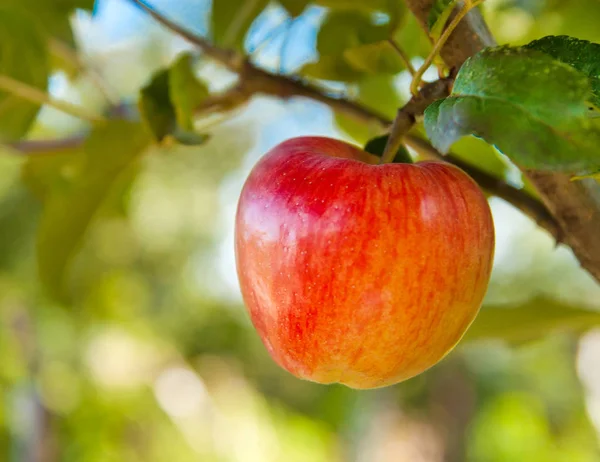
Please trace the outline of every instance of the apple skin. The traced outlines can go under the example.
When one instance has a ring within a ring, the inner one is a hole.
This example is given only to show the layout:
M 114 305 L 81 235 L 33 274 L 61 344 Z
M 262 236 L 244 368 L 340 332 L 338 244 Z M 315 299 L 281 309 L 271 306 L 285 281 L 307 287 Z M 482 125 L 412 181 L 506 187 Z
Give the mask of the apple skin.
M 321 137 L 297 137 L 279 144 L 260 159 L 245 182 L 238 204 L 235 227 L 236 264 L 242 295 L 252 322 L 269 353 L 280 366 L 300 378 L 324 384 L 338 382 L 352 388 L 365 389 L 389 386 L 417 375 L 440 361 L 459 341 L 477 315 L 488 285 L 494 256 L 494 226 L 488 202 L 476 183 L 457 167 L 443 162 L 426 162 L 376 165 L 378 158 L 342 141 Z

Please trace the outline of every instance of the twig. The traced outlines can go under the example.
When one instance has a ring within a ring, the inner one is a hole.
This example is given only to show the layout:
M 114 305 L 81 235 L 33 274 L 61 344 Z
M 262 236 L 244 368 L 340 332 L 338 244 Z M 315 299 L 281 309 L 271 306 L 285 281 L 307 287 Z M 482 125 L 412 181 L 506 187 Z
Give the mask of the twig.
M 411 83 L 410 89 L 412 94 L 415 95 L 418 93 L 420 83 L 424 74 L 431 65 L 451 35 L 463 19 L 468 13 L 471 10 L 483 2 L 483 0 L 467 0 L 461 9 L 446 28 L 434 45 L 433 48 L 423 63 L 416 72 Z
M 230 50 L 226 50 L 213 45 L 206 39 L 191 32 L 175 23 L 156 11 L 152 6 L 143 0 L 125 0 L 131 2 L 139 7 L 151 16 L 160 24 L 199 48 L 202 52 L 216 60 L 229 69 L 234 72 L 238 72 L 244 60 L 236 53 Z
M 50 50 L 59 57 L 70 63 L 81 72 L 87 74 L 91 81 L 101 93 L 109 105 L 114 106 L 118 105 L 119 101 L 119 97 L 115 90 L 108 85 L 101 74 L 89 64 L 85 62 L 78 53 L 65 43 L 55 38 L 50 38 L 48 45 Z
M 293 97 L 305 97 L 328 105 L 332 110 L 343 113 L 365 123 L 371 123 L 383 128 L 389 128 L 392 121 L 370 109 L 348 100 L 327 95 L 319 88 L 285 76 L 275 75 L 256 67 L 247 61 L 241 61 L 242 66 L 229 68 L 239 73 L 244 82 L 242 88 L 251 95 L 260 93 L 285 99 Z M 536 220 L 538 224 L 548 230 L 552 235 L 560 237 L 559 227 L 542 204 L 524 193 L 468 164 L 461 162 L 462 168 L 469 174 L 485 182 L 489 192 L 505 199 Z M 222 50 L 208 43 L 205 39 L 198 37 L 165 19 L 151 7 L 138 0 L 128 0 L 139 4 L 162 24 L 197 45 L 208 55 L 225 65 L 232 62 L 232 53 Z M 448 88 L 449 81 L 443 79 L 424 87 L 420 93 L 433 92 L 428 96 L 411 99 L 409 110 L 416 114 L 423 111 L 429 98 L 433 98 L 435 94 L 442 95 Z M 423 151 L 427 148 L 432 153 L 440 154 L 425 141 L 411 134 L 406 134 L 403 141 L 413 149 Z M 442 158 L 453 163 L 460 161 L 455 157 L 450 155 Z
M 9 149 L 17 153 L 30 155 L 31 154 L 51 154 L 68 149 L 76 148 L 82 145 L 86 139 L 86 135 L 79 134 L 74 136 L 66 138 L 45 140 L 23 140 L 5 144 Z
M 427 107 L 436 100 L 443 98 L 449 95 L 454 78 L 451 76 L 425 85 L 415 97 L 414 95 L 405 106 L 399 109 L 390 131 L 390 134 L 380 161 L 382 163 L 387 163 L 392 162 L 403 141 L 404 136 L 408 133 L 415 123 L 417 117 L 422 115 Z
M 92 123 L 98 123 L 106 121 L 102 116 L 91 113 L 81 107 L 68 102 L 51 98 L 47 93 L 37 88 L 16 80 L 10 77 L 4 75 L 0 75 L 0 89 L 4 90 L 12 94 L 28 101 L 42 105 L 47 105 L 65 113 Z
M 404 63 L 409 73 L 414 77 L 416 73 L 416 70 L 412 64 L 409 57 L 406 53 L 396 42 L 393 38 L 387 39 L 390 44 L 398 54 Z
M 246 88 L 254 93 L 261 93 L 282 98 L 302 96 L 327 104 L 335 110 L 343 112 L 352 117 L 364 122 L 365 120 L 374 121 L 380 125 L 388 126 L 391 122 L 381 115 L 366 107 L 344 99 L 326 95 L 320 88 L 289 77 L 279 76 L 260 69 L 236 53 L 229 50 L 225 50 L 213 45 L 207 40 L 189 31 L 166 18 L 145 1 L 141 0 L 124 0 L 134 3 L 154 18 L 157 22 L 196 46 L 208 56 L 220 63 L 232 71 L 238 73 L 246 82 Z
M 199 116 L 217 112 L 228 112 L 238 108 L 248 102 L 251 96 L 250 92 L 246 87 L 245 81 L 242 80 L 232 87 L 218 94 L 210 95 L 204 99 L 198 107 L 194 108 L 194 113 Z

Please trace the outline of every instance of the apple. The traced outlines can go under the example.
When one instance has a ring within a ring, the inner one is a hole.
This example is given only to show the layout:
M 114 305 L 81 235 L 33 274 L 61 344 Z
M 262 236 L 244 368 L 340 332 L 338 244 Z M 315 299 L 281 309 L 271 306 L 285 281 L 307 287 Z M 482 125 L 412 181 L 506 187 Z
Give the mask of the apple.
M 235 247 L 237 271 L 243 298 L 253 324 L 272 358 L 282 367 L 299 378 L 325 384 L 338 382 L 352 388 L 364 389 L 388 386 L 418 375 L 441 360 L 459 341 L 477 315 L 489 282 L 494 252 L 494 226 L 488 202 L 476 183 L 459 168 L 444 162 L 430 162 L 378 164 L 378 158 L 343 141 L 322 137 L 298 137 L 283 142 L 265 154 L 253 168 L 242 189 L 235 220 Z

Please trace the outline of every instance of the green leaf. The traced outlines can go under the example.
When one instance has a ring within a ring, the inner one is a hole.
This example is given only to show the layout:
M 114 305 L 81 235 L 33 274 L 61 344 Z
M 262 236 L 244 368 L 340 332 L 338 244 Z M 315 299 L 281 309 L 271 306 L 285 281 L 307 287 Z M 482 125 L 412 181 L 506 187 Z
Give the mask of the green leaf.
M 404 69 L 404 63 L 398 54 L 387 41 L 379 41 L 381 42 L 371 43 L 348 49 L 343 52 L 343 56 L 348 63 L 357 70 L 362 71 L 368 74 L 396 74 Z
M 566 36 L 548 36 L 532 42 L 525 46 L 525 48 L 537 50 L 549 55 L 555 59 L 571 66 L 584 74 L 589 78 L 593 94 L 591 101 L 595 106 L 600 106 L 600 44 L 595 43 Z
M 75 44 L 70 19 L 76 9 L 81 9 L 91 11 L 94 6 L 94 0 L 2 0 L 13 7 L 22 9 L 22 11 L 29 13 L 45 31 L 47 35 L 61 40 L 67 43 L 71 46 Z
M 205 84 L 197 79 L 193 71 L 192 58 L 190 54 L 184 53 L 173 64 L 169 72 L 169 96 L 175 110 L 176 118 L 178 125 L 185 130 L 193 131 L 193 119 L 194 111 L 204 99 L 208 96 L 209 92 Z
M 363 150 L 379 157 L 383 155 L 389 136 L 386 134 L 373 138 L 367 142 Z M 393 161 L 395 163 L 412 163 L 413 161 L 411 156 L 405 146 L 401 145 L 396 154 Z
M 482 140 L 474 137 L 465 137 L 455 143 L 452 149 L 452 153 L 458 158 L 472 164 L 498 178 L 504 178 L 507 172 L 508 168 L 507 162 L 501 158 L 501 156 L 496 149 Z
M 521 167 L 544 170 L 571 171 L 583 170 L 596 167 L 600 164 L 598 149 L 600 145 L 600 129 L 587 115 L 588 109 L 587 102 L 592 91 L 587 77 L 573 68 L 541 52 L 521 48 L 499 47 L 484 50 L 468 60 L 459 71 L 451 96 L 430 105 L 425 112 L 425 128 L 433 144 L 442 152 L 447 152 L 454 142 L 466 135 L 475 135 L 494 145 Z
M 401 59 L 393 48 L 386 40 L 392 36 L 392 23 L 382 24 L 375 23 L 372 15 L 361 11 L 351 10 L 333 10 L 328 14 L 319 31 L 317 38 L 317 47 L 320 57 L 319 66 L 310 66 L 302 71 L 315 75 L 327 75 L 327 77 L 318 77 L 329 80 L 352 81 L 362 74 L 395 74 L 401 71 L 404 67 Z M 349 71 L 348 66 L 358 72 Z
M 429 53 L 431 49 L 431 40 L 429 36 L 421 25 L 417 20 L 414 15 L 408 14 L 402 22 L 402 27 L 397 29 L 394 33 L 393 38 L 396 43 L 401 45 L 405 53 L 410 57 L 414 57 L 418 56 L 425 58 Z
M 0 5 L 0 74 L 41 90 L 46 91 L 48 79 L 48 58 L 45 37 L 42 30 L 32 18 L 20 10 L 9 5 Z M 36 118 L 40 105 L 13 95 L 9 92 L 0 90 L 0 140 L 7 140 L 18 139 L 25 135 Z
M 434 40 L 440 37 L 443 31 L 449 17 L 457 3 L 457 0 L 434 0 L 428 16 L 427 25 L 430 35 Z
M 364 72 L 359 71 L 348 64 L 342 56 L 321 56 L 318 61 L 305 64 L 299 71 L 299 74 L 307 77 L 324 80 L 347 82 L 353 82 L 357 81 L 364 76 Z
M 277 0 L 284 8 L 288 12 L 291 17 L 297 17 L 301 15 L 304 11 L 309 3 L 312 3 L 308 0 Z
M 244 51 L 244 41 L 247 33 L 250 27 L 256 18 L 263 10 L 269 2 L 268 0 L 213 0 L 212 4 L 211 21 L 212 40 L 217 45 L 228 48 L 232 48 L 240 51 Z
M 361 80 L 357 86 L 358 92 L 357 101 L 362 105 L 391 120 L 395 117 L 398 109 L 407 101 L 400 93 L 394 77 L 390 75 L 371 75 Z
M 358 93 L 353 99 L 358 103 L 370 109 L 391 121 L 394 118 L 399 107 L 405 103 L 396 86 L 394 77 L 390 75 L 385 75 L 372 75 L 362 78 L 356 86 Z M 337 113 L 334 117 L 337 127 L 341 129 L 347 134 L 360 144 L 363 144 L 373 137 L 381 134 L 381 126 L 377 122 L 369 124 L 363 122 L 359 122 L 352 118 L 342 113 Z
M 334 11 L 329 12 L 319 31 L 317 38 L 317 50 L 321 56 L 336 55 L 341 55 L 346 50 L 366 44 L 378 42 L 385 40 L 391 36 L 391 32 L 389 24 L 375 24 L 371 15 L 359 11 L 349 10 Z
M 67 279 L 70 262 L 80 247 L 86 232 L 94 217 L 122 173 L 139 160 L 150 143 L 147 132 L 141 124 L 123 121 L 113 121 L 93 131 L 81 149 L 82 165 L 80 172 L 66 187 L 54 188 L 48 196 L 38 229 L 37 249 L 38 267 L 41 280 L 52 296 L 62 301 L 67 301 Z
M 173 64 L 170 68 L 162 69 L 155 73 L 148 84 L 140 90 L 139 107 L 142 118 L 158 142 L 162 141 L 170 134 L 184 144 L 198 144 L 206 140 L 206 136 L 194 134 L 193 116 L 195 110 L 208 95 L 208 88 L 194 76 L 192 58 L 189 54 L 182 54 Z
M 140 92 L 139 107 L 142 119 L 147 125 L 157 141 L 161 141 L 168 135 L 174 131 L 176 127 L 176 112 L 170 99 L 169 82 L 169 69 L 161 69 L 154 74 L 149 84 L 142 88 Z
M 336 127 L 352 138 L 357 144 L 365 144 L 369 139 L 382 133 L 381 125 L 376 124 L 366 124 L 363 122 L 359 121 L 355 118 L 348 116 L 342 113 L 335 113 L 334 118 Z
M 69 187 L 74 179 L 80 172 L 84 157 L 82 153 L 81 145 L 76 147 L 41 154 L 29 157 L 23 165 L 21 172 L 22 181 L 39 200 L 44 201 L 54 191 L 61 190 Z
M 522 306 L 514 308 L 498 307 L 483 307 L 479 314 L 465 335 L 463 341 L 470 341 L 486 339 L 501 339 L 517 343 L 532 340 L 556 331 L 569 331 L 580 332 L 600 324 L 600 311 L 586 310 L 564 305 L 554 301 L 539 299 L 541 300 L 533 300 Z

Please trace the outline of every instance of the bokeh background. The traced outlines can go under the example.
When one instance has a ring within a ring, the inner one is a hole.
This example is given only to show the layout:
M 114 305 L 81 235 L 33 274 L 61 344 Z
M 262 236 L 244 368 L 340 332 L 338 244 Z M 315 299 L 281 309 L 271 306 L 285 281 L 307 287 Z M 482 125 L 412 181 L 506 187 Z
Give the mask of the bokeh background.
M 578 264 L 569 249 L 558 245 L 523 214 L 498 198 L 490 197 L 497 233 L 496 259 L 492 279 L 481 316 L 452 355 L 423 375 L 391 388 L 358 392 L 342 386 L 323 386 L 299 380 L 278 368 L 268 356 L 248 320 L 238 289 L 233 252 L 233 221 L 238 193 L 253 163 L 272 146 L 294 135 L 322 134 L 363 144 L 376 130 L 332 113 L 325 105 L 303 99 L 280 100 L 257 96 L 245 107 L 211 122 L 209 142 L 197 147 L 165 146 L 154 148 L 136 172 L 107 198 L 75 260 L 72 305 L 54 303 L 41 287 L 36 266 L 36 232 L 43 208 L 39 196 L 39 173 L 28 175 L 28 157 L 0 146 L 0 460 L 26 462 L 191 462 L 429 462 L 450 461 L 503 462 L 600 462 L 600 328 L 600 287 Z M 73 72 L 58 68 L 50 78 L 51 95 L 100 112 L 109 98 L 132 103 L 151 74 L 191 47 L 124 0 L 99 0 L 93 12 L 79 10 L 71 19 L 82 61 L 94 72 Z M 600 42 L 600 0 L 488 0 L 482 9 L 498 42 L 518 44 L 549 34 L 565 34 Z M 317 60 L 316 36 L 328 8 L 312 5 L 291 22 L 285 9 L 273 1 L 253 23 L 244 45 L 254 62 L 274 72 L 290 74 Z M 327 82 L 328 91 L 361 101 L 389 116 L 408 96 L 409 74 L 402 72 L 391 76 L 372 75 L 350 84 Z M 210 0 L 154 0 L 154 6 L 199 35 L 209 34 Z M 476 139 L 466 139 L 458 144 L 455 151 L 518 186 L 523 183 L 519 173 L 503 156 Z M 66 137 L 83 130 L 84 122 L 46 106 L 40 111 L 30 138 Z M 399 38 L 419 65 L 428 50 L 427 41 L 408 15 Z M 197 74 L 214 90 L 227 87 L 235 77 L 209 62 L 200 62 Z M 44 160 L 41 172 L 52 170 L 52 155 Z

